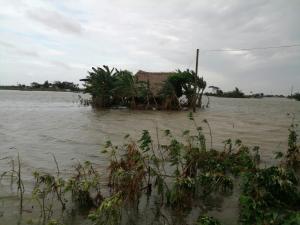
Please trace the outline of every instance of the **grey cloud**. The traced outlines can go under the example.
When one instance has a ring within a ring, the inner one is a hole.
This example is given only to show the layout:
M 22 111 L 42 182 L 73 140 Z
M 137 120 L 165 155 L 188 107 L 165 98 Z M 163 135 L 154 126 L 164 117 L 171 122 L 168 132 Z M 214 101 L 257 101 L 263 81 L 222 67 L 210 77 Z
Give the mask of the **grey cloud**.
M 48 61 L 54 66 L 56 66 L 69 70 L 71 69 L 71 66 L 66 63 L 65 63 L 61 61 L 57 61 L 51 60 L 53 61 Z
M 295 89 L 300 91 L 300 47 L 289 49 L 272 49 L 264 51 L 238 52 L 203 52 L 204 49 L 227 49 L 273 46 L 300 43 L 300 28 L 298 24 L 300 20 L 300 7 L 299 0 L 253 0 L 249 1 L 233 0 L 224 1 L 216 0 L 192 0 L 188 1 L 178 0 L 154 0 L 150 1 L 132 0 L 105 0 L 101 1 L 87 0 L 68 1 L 50 0 L 46 1 L 28 0 L 28 7 L 24 9 L 27 27 L 22 32 L 42 34 L 31 40 L 31 47 L 37 42 L 42 42 L 43 36 L 56 43 L 56 48 L 66 53 L 62 55 L 53 55 L 46 58 L 42 48 L 34 48 L 51 67 L 52 72 L 59 71 L 61 77 L 72 76 L 81 76 L 84 66 L 78 67 L 71 66 L 76 64 L 94 66 L 105 64 L 129 69 L 135 71 L 141 69 L 153 71 L 165 71 L 188 68 L 195 69 L 195 49 L 200 47 L 199 71 L 210 84 L 215 84 L 226 90 L 230 90 L 239 85 L 244 91 L 266 92 L 277 89 L 279 93 L 286 93 L 292 82 Z M 9 43 L 22 47 L 24 57 L 28 48 L 21 39 L 16 38 Z M 54 30 L 47 31 L 32 21 L 38 22 Z M 21 21 L 12 22 L 17 30 Z M 40 68 L 32 67 L 37 73 Z M 48 43 L 47 48 L 55 48 Z M 75 73 L 66 73 L 66 69 Z M 66 33 L 75 35 L 64 36 Z M 6 48 L 13 47 L 6 44 Z M 42 8 L 37 10 L 36 5 Z
M 34 51 L 23 49 L 20 48 L 10 43 L 2 41 L 0 41 L 0 46 L 2 46 L 8 49 L 10 49 L 17 53 L 18 54 L 20 54 L 24 56 L 27 56 L 35 58 L 39 58 L 39 60 L 41 60 L 45 62 L 45 64 L 42 63 L 38 65 L 46 65 L 44 66 L 51 65 L 56 67 L 60 67 L 64 69 L 68 70 L 72 69 L 72 67 L 66 63 L 65 63 L 62 61 L 46 59 L 43 59 L 43 57 L 41 55 Z
M 27 16 L 32 19 L 43 24 L 44 25 L 48 27 L 56 30 L 63 33 L 79 34 L 82 33 L 83 29 L 80 23 L 75 21 L 74 19 L 67 17 L 62 14 L 55 11 L 50 11 L 42 9 L 37 10 L 36 8 L 35 10 L 33 10 L 27 11 Z
M 9 49 L 11 49 L 19 54 L 26 55 L 24 56 L 36 57 L 40 57 L 40 56 L 37 52 L 33 51 L 20 48 L 15 45 L 12 44 L 7 42 L 1 41 L 0 40 L 0 45 Z

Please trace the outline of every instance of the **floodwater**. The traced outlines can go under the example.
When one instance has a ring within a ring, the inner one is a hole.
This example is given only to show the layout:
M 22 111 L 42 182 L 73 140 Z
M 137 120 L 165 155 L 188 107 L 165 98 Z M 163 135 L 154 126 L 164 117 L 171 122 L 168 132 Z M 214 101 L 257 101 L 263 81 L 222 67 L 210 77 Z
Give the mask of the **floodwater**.
M 117 144 L 122 143 L 124 135 L 129 134 L 133 138 L 139 138 L 143 130 L 148 129 L 155 136 L 156 126 L 161 135 L 165 129 L 171 130 L 173 134 L 180 136 L 183 130 L 194 130 L 193 122 L 188 119 L 188 112 L 143 111 L 117 110 L 106 110 L 96 111 L 89 107 L 79 106 L 78 93 L 60 92 L 0 91 L 0 160 L 0 174 L 8 168 L 7 158 L 14 157 L 19 153 L 21 159 L 25 183 L 32 184 L 32 171 L 38 170 L 54 172 L 56 168 L 51 154 L 56 156 L 60 169 L 66 174 L 72 171 L 72 165 L 78 161 L 89 160 L 96 163 L 99 167 L 105 169 L 107 159 L 100 154 L 103 145 L 108 139 Z M 207 119 L 212 129 L 213 141 L 213 148 L 222 148 L 222 141 L 229 139 L 240 139 L 246 144 L 252 146 L 260 146 L 263 163 L 268 164 L 274 163 L 274 151 L 286 151 L 288 133 L 288 129 L 294 114 L 296 122 L 300 123 L 300 102 L 283 98 L 243 99 L 217 98 L 211 97 L 209 108 L 198 111 L 195 115 L 198 125 L 203 127 L 205 133 L 208 134 L 207 125 L 201 121 Z M 0 225 L 10 224 L 13 213 L 7 212 L 7 205 L 5 201 L 7 192 L 0 185 Z M 14 202 L 10 197 L 9 202 Z

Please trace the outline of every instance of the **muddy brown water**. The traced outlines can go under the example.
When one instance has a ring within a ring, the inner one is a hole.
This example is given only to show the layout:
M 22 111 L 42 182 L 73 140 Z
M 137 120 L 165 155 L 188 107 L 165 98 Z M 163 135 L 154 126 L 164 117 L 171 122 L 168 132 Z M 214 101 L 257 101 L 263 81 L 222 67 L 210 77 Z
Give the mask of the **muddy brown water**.
M 188 129 L 193 130 L 194 126 L 187 116 L 188 112 L 142 111 L 133 111 L 125 109 L 119 110 L 94 110 L 89 107 L 83 107 L 78 104 L 78 94 L 66 92 L 38 92 L 16 91 L 0 91 L 0 160 L 0 174 L 9 168 L 7 160 L 10 157 L 16 157 L 19 152 L 22 163 L 23 175 L 26 184 L 32 184 L 32 171 L 37 170 L 52 172 L 56 171 L 51 153 L 55 154 L 61 170 L 67 175 L 72 172 L 72 166 L 77 160 L 82 161 L 90 160 L 105 171 L 107 160 L 100 152 L 106 141 L 110 140 L 116 144 L 122 144 L 124 135 L 129 134 L 134 139 L 139 138 L 143 130 L 148 129 L 155 139 L 156 135 L 156 126 L 162 135 L 165 129 L 171 130 L 175 136 L 180 136 L 183 131 Z M 243 99 L 219 98 L 210 97 L 210 107 L 195 114 L 196 122 L 203 127 L 205 134 L 209 138 L 206 124 L 202 123 L 203 119 L 207 119 L 212 129 L 213 141 L 213 148 L 222 149 L 224 139 L 240 139 L 246 144 L 252 146 L 259 145 L 263 163 L 268 165 L 275 163 L 274 152 L 285 150 L 287 144 L 288 128 L 291 123 L 291 114 L 295 115 L 295 121 L 300 123 L 300 102 L 283 98 Z M 18 201 L 2 185 L 0 191 L 0 225 L 11 224 L 17 224 L 15 208 Z M 223 203 L 222 210 L 213 213 L 229 224 L 234 210 L 230 200 Z M 237 196 L 233 196 L 231 201 L 236 200 Z

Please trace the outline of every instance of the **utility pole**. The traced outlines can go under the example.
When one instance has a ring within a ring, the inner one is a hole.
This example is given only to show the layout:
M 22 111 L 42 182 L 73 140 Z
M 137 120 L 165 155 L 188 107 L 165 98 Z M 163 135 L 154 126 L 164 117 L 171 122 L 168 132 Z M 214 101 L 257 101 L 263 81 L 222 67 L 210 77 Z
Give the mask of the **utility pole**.
M 197 77 L 198 75 L 198 63 L 199 53 L 199 49 L 197 49 L 196 52 L 196 66 L 195 70 Z
M 192 106 L 193 108 L 193 112 L 196 112 L 196 106 L 197 102 L 196 93 L 196 82 L 194 85 L 194 89 L 193 104 L 192 102 L 193 106 Z M 197 49 L 196 52 L 196 66 L 195 71 L 197 77 L 198 75 L 198 63 L 199 53 L 199 49 Z M 195 78 L 195 83 L 196 81 L 196 76 Z

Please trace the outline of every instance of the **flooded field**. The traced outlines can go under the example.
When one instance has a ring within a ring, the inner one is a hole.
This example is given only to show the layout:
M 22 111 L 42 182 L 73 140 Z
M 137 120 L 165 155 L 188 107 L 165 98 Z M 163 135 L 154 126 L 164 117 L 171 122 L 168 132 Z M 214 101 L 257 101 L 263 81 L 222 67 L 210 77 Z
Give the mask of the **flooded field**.
M 155 137 L 156 127 L 161 134 L 167 128 L 180 137 L 183 130 L 194 129 L 193 124 L 187 117 L 188 112 L 143 111 L 117 110 L 106 110 L 96 111 L 88 107 L 83 107 L 78 104 L 78 94 L 65 92 L 37 92 L 15 91 L 0 91 L 0 160 L 0 174 L 9 167 L 7 159 L 20 154 L 25 184 L 32 184 L 32 171 L 37 170 L 55 172 L 56 168 L 51 153 L 56 156 L 60 168 L 66 176 L 72 171 L 72 165 L 78 161 L 89 160 L 96 163 L 98 167 L 104 169 L 107 165 L 106 158 L 100 154 L 102 147 L 108 139 L 117 144 L 122 144 L 124 135 L 129 134 L 133 138 L 139 138 L 143 130 L 148 129 Z M 205 133 L 208 134 L 207 125 L 201 122 L 206 118 L 212 127 L 213 147 L 222 149 L 222 141 L 230 138 L 235 139 L 239 138 L 246 144 L 252 146 L 259 145 L 261 150 L 262 163 L 270 164 L 274 162 L 274 151 L 285 151 L 287 144 L 288 128 L 291 123 L 292 114 L 296 116 L 296 122 L 300 122 L 300 102 L 282 98 L 244 99 L 211 98 L 209 108 L 198 111 L 195 115 L 196 122 L 203 127 Z M 11 224 L 17 224 L 14 208 L 18 204 L 4 186 L 0 186 L 0 225 Z M 223 206 L 223 218 L 230 224 L 231 212 L 230 199 Z

